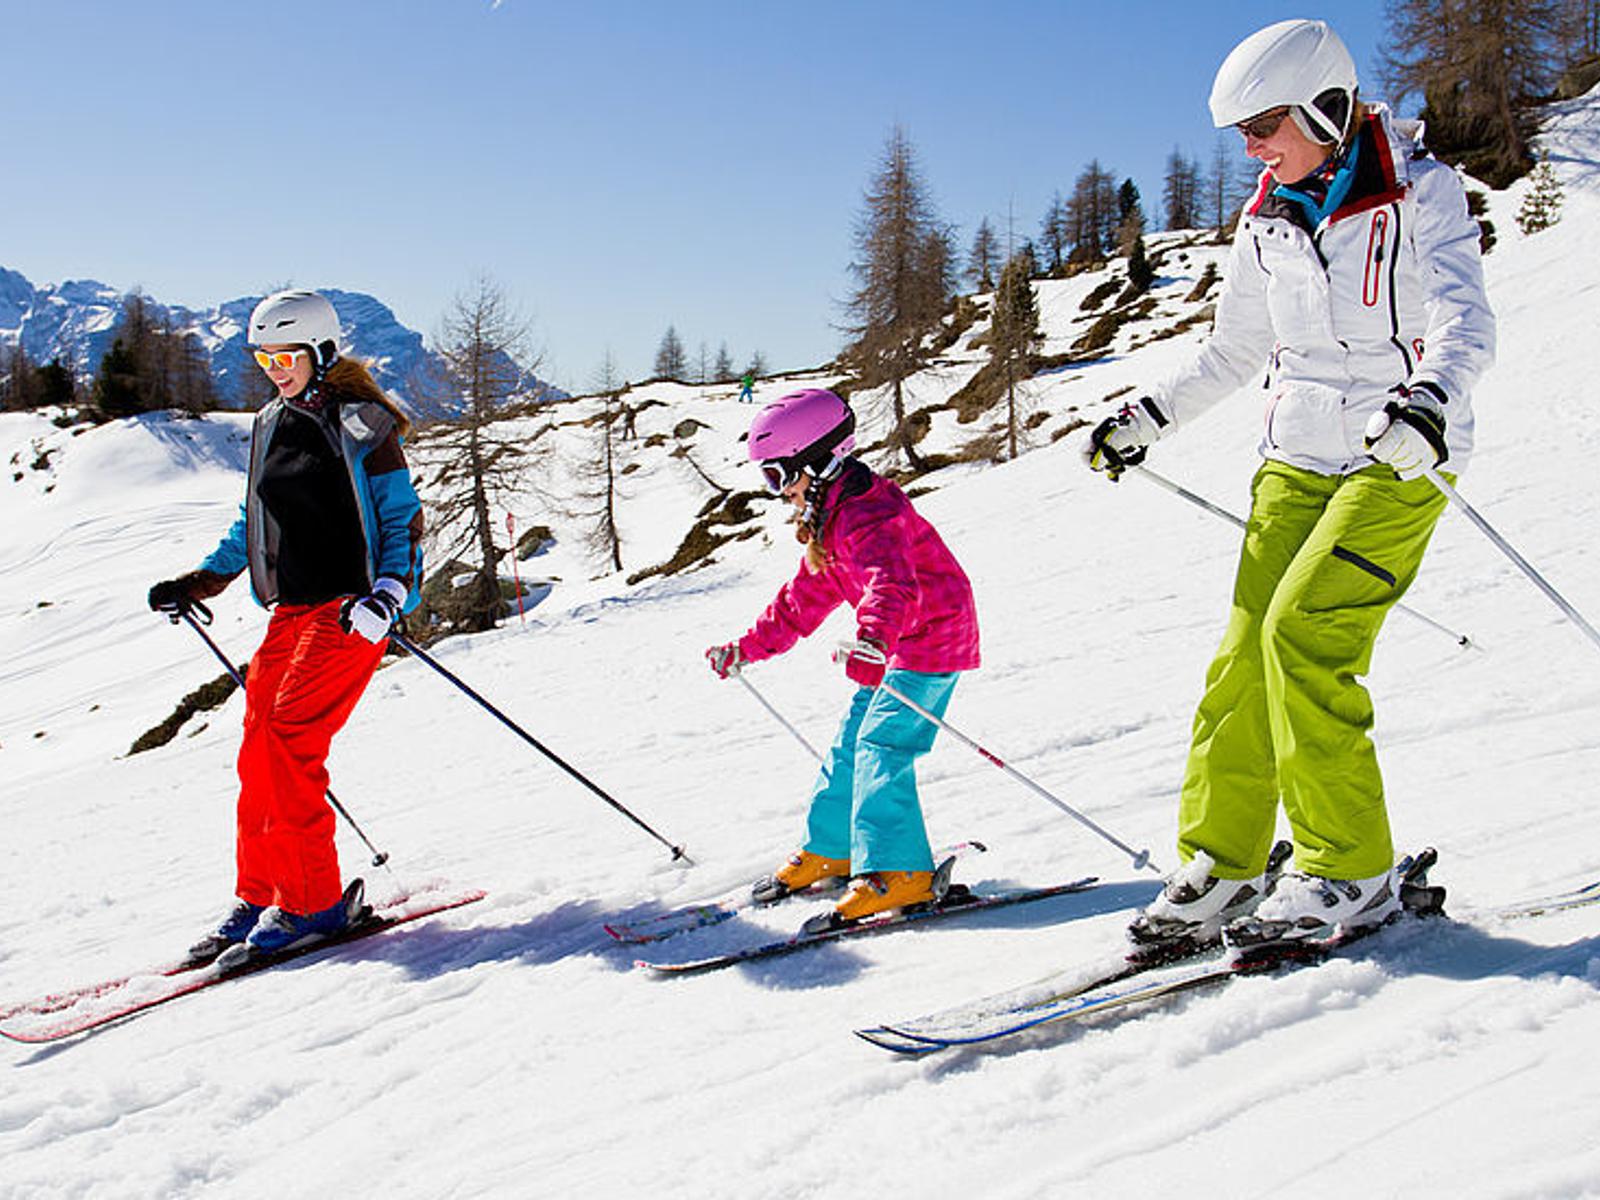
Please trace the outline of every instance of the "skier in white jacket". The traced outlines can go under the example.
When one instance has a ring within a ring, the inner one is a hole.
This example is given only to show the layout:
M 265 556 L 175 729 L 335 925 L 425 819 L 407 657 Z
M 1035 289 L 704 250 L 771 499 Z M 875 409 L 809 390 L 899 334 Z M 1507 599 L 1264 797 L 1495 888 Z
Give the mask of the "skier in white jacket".
M 1266 412 L 1249 522 L 1236 577 L 1230 621 L 1197 711 L 1180 804 L 1180 868 L 1129 931 L 1139 944 L 1225 938 L 1233 944 L 1306 937 L 1383 921 L 1399 909 L 1384 791 L 1372 741 L 1372 702 L 1362 683 L 1383 618 L 1411 584 L 1446 500 L 1420 473 L 1435 466 L 1453 480 L 1473 450 L 1472 387 L 1493 358 L 1495 325 L 1484 289 L 1477 229 L 1456 172 L 1426 155 L 1415 123 L 1395 121 L 1383 106 L 1359 101 L 1354 63 L 1337 35 L 1322 21 L 1294 20 L 1271 25 L 1239 43 L 1218 72 L 1209 104 L 1217 127 L 1237 126 L 1264 170 L 1238 225 L 1211 335 L 1189 363 L 1093 430 L 1083 452 L 1090 466 L 1113 477 L 1142 460 L 1148 447 L 1266 371 Z M 1281 801 L 1294 836 L 1295 867 L 1264 900 L 1266 865 Z

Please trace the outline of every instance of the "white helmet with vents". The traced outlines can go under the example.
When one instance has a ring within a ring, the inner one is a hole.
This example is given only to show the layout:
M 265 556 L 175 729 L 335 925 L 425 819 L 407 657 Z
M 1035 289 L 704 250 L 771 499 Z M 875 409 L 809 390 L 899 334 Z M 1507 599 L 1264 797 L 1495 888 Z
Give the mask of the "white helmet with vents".
M 1215 125 L 1220 128 L 1241 123 L 1268 111 L 1288 106 L 1298 126 L 1316 142 L 1342 143 L 1348 132 L 1358 84 L 1354 62 L 1341 39 L 1323 20 L 1297 19 L 1275 23 L 1251 35 L 1234 48 L 1217 71 L 1209 103 Z
M 317 292 L 291 289 L 268 296 L 257 305 L 249 320 L 248 341 L 251 346 L 298 344 L 310 346 L 319 366 L 327 367 L 336 358 L 340 329 L 338 318 L 331 302 Z

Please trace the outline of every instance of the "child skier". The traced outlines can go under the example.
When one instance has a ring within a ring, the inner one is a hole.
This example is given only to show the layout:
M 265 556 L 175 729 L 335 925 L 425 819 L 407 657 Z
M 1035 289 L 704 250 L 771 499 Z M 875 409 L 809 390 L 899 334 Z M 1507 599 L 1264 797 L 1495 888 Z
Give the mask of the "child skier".
M 150 588 L 150 608 L 174 614 L 219 593 L 247 568 L 255 599 L 272 610 L 266 637 L 248 667 L 243 739 L 238 757 L 237 902 L 215 931 L 190 949 L 193 960 L 274 952 L 343 929 L 361 908 L 359 880 L 342 895 L 325 761 L 332 737 L 345 723 L 382 657 L 393 618 L 418 603 L 422 515 L 399 442 L 408 424 L 358 361 L 338 357 L 339 324 L 331 302 L 315 292 L 289 291 L 266 297 L 252 313 L 247 336 L 260 366 L 279 392 L 255 417 L 245 499 L 239 519 L 198 569 Z
M 938 535 L 897 486 L 853 457 L 855 418 L 847 404 L 830 390 L 811 389 L 788 395 L 763 409 L 751 425 L 747 450 L 773 493 L 787 498 L 797 511 L 797 538 L 806 548 L 800 567 L 747 634 L 705 652 L 713 672 L 725 679 L 746 664 L 779 655 L 816 630 L 841 602 L 856 610 L 856 638 L 836 656 L 856 688 L 812 792 L 805 843 L 773 876 L 754 885 L 757 899 L 770 900 L 829 879 L 855 877 L 834 911 L 841 922 L 933 899 L 933 859 L 916 790 L 914 761 L 932 747 L 937 727 L 877 686 L 886 680 L 903 695 L 939 717 L 946 711 L 960 672 L 979 666 L 979 638 L 973 595 L 968 578 Z

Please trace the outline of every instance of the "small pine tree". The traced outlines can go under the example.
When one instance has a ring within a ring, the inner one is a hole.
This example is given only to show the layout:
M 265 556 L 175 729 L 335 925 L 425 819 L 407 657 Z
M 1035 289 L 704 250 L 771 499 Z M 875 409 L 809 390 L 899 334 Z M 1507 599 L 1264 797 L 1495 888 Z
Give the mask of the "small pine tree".
M 1002 271 L 994 299 L 991 333 L 991 363 L 1001 372 L 1006 388 L 1007 447 L 1010 459 L 1018 457 L 1020 428 L 1022 416 L 1016 386 L 1030 374 L 1029 356 L 1041 337 L 1038 306 L 1030 276 L 1031 261 L 1019 253 L 1009 261 Z
M 107 419 L 131 416 L 146 411 L 145 402 L 140 390 L 138 367 L 135 356 L 119 336 L 103 357 L 92 390 L 95 408 Z
M 1154 280 L 1154 270 L 1147 256 L 1142 235 L 1134 239 L 1128 255 L 1128 273 L 1129 289 L 1136 294 L 1141 294 L 1148 290 Z
M 71 405 L 77 399 L 77 381 L 72 371 L 62 364 L 61 359 L 57 357 L 36 371 L 41 390 L 39 404 L 66 406 Z
M 1547 158 L 1543 158 L 1530 174 L 1530 186 L 1517 211 L 1515 219 L 1524 235 L 1530 235 L 1550 227 L 1559 222 L 1564 193 Z

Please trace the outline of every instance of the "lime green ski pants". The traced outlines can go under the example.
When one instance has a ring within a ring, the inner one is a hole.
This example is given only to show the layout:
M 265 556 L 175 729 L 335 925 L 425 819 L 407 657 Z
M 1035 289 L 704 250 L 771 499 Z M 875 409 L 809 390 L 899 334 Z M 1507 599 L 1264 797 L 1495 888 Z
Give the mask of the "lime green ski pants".
M 1263 872 L 1274 837 L 1280 797 L 1293 833 L 1297 869 L 1327 878 L 1350 879 L 1377 876 L 1394 863 L 1382 781 L 1370 732 L 1374 719 L 1371 698 L 1362 683 L 1382 621 L 1414 579 L 1446 499 L 1426 478 L 1401 483 L 1389 466 L 1375 466 L 1347 476 L 1327 476 L 1268 460 L 1253 479 L 1251 512 L 1238 565 L 1229 625 L 1209 672 L 1195 722 L 1180 803 L 1179 850 L 1185 862 L 1202 849 L 1214 858 L 1219 878 L 1248 878 Z

